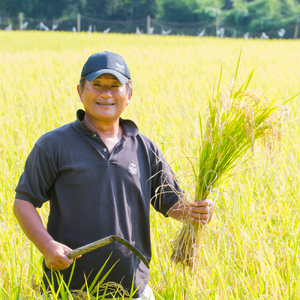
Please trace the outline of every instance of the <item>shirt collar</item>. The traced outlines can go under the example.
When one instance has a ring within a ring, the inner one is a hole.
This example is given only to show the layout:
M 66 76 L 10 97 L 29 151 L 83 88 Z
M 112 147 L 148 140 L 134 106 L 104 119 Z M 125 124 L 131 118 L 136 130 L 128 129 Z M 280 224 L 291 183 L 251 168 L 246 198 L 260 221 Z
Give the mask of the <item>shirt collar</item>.
M 119 118 L 119 123 L 123 128 L 123 134 L 125 138 L 135 136 L 139 133 L 138 127 L 137 126 L 132 120 Z M 76 114 L 77 118 L 76 125 L 77 129 L 78 127 L 82 130 L 87 134 L 92 134 L 95 132 L 93 132 L 87 127 L 83 121 L 85 115 L 85 111 L 81 109 L 79 109 Z

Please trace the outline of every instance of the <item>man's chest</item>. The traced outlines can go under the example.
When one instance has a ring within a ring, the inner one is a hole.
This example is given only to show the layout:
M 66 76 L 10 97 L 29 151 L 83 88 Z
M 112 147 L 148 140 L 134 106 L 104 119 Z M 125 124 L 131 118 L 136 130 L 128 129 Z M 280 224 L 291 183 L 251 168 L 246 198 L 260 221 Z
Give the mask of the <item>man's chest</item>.
M 101 140 L 92 140 L 85 143 L 84 147 L 76 147 L 71 145 L 64 150 L 64 155 L 59 161 L 59 180 L 63 182 L 68 182 L 71 186 L 95 184 L 93 183 L 98 182 L 101 184 L 107 184 L 111 181 L 128 185 L 132 184 L 139 186 L 145 184 L 151 177 L 151 167 L 147 151 L 141 151 L 142 146 L 136 143 L 125 141 L 117 143 L 112 151 L 110 153 L 106 144 Z

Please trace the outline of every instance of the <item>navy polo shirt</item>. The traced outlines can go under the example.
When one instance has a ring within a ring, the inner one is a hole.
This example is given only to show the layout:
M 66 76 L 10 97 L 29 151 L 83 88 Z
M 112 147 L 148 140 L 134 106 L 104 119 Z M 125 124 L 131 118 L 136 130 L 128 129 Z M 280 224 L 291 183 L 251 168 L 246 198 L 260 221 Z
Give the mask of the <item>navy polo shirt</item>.
M 68 246 L 73 249 L 111 235 L 119 235 L 127 240 L 151 261 L 150 226 L 149 220 L 150 204 L 158 211 L 166 216 L 167 211 L 178 201 L 178 195 L 183 195 L 173 173 L 158 147 L 148 138 L 139 132 L 133 121 L 120 119 L 120 124 L 123 128 L 123 137 L 110 153 L 98 134 L 89 130 L 82 121 L 86 112 L 80 109 L 77 113 L 77 120 L 56 129 L 45 134 L 37 141 L 27 159 L 23 173 L 20 178 L 16 191 L 16 197 L 30 202 L 36 207 L 41 207 L 45 202 L 50 200 L 50 210 L 47 226 L 47 230 L 55 240 Z M 101 267 L 105 266 L 98 280 L 114 265 L 104 282 L 112 282 L 121 283 L 124 288 L 130 291 L 134 280 L 134 289 L 138 289 L 134 297 L 139 297 L 149 280 L 149 270 L 131 251 L 117 241 L 86 254 L 76 260 L 74 272 L 69 289 L 80 289 L 85 283 L 85 276 L 90 286 Z M 67 269 L 60 272 L 68 283 L 72 265 Z M 44 265 L 47 277 L 51 278 L 51 271 Z M 48 281 L 43 278 L 47 287 Z

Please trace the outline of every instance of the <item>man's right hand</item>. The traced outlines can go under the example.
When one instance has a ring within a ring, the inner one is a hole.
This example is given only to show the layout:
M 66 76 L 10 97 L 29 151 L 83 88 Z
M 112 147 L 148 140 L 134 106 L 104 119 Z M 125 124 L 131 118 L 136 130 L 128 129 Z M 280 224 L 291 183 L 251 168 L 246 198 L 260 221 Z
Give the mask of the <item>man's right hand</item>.
M 42 253 L 44 257 L 46 266 L 50 269 L 54 271 L 59 270 L 63 270 L 67 268 L 73 263 L 73 259 L 70 259 L 65 255 L 69 252 L 73 250 L 71 249 L 65 245 L 55 241 L 56 240 L 50 240 L 44 247 L 42 251 Z

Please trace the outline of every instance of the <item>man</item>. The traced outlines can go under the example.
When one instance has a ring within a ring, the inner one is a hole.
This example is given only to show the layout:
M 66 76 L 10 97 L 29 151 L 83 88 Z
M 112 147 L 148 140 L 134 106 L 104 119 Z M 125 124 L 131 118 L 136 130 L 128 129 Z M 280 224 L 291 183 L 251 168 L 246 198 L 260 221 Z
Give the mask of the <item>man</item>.
M 126 239 L 150 260 L 151 254 L 149 217 L 151 204 L 158 211 L 165 215 L 180 220 L 191 218 L 193 222 L 205 224 L 210 221 L 212 210 L 212 202 L 208 200 L 197 201 L 189 207 L 185 202 L 183 193 L 180 189 L 170 168 L 157 146 L 148 138 L 139 132 L 134 122 L 120 118 L 132 96 L 132 86 L 130 73 L 126 62 L 117 54 L 105 51 L 91 55 L 82 69 L 80 84 L 76 87 L 84 109 L 77 112 L 77 120 L 45 134 L 37 141 L 28 157 L 16 191 L 16 198 L 14 204 L 14 213 L 25 234 L 37 247 L 44 256 L 44 285 L 49 286 L 47 279 L 54 280 L 54 285 L 57 290 L 56 276 L 51 276 L 52 271 L 59 271 L 66 283 L 70 283 L 70 290 L 79 289 L 86 284 L 90 285 L 104 264 L 99 280 L 109 271 L 105 282 L 115 282 L 130 292 L 133 281 L 135 293 L 133 298 L 139 298 L 150 299 L 151 290 L 148 285 L 149 277 L 149 270 L 133 253 L 120 243 L 114 242 L 82 256 L 76 262 L 73 269 L 73 261 L 65 255 L 73 249 L 111 235 L 118 235 Z M 50 200 L 50 210 L 46 230 L 35 208 Z M 144 293 L 150 294 L 145 298 Z

